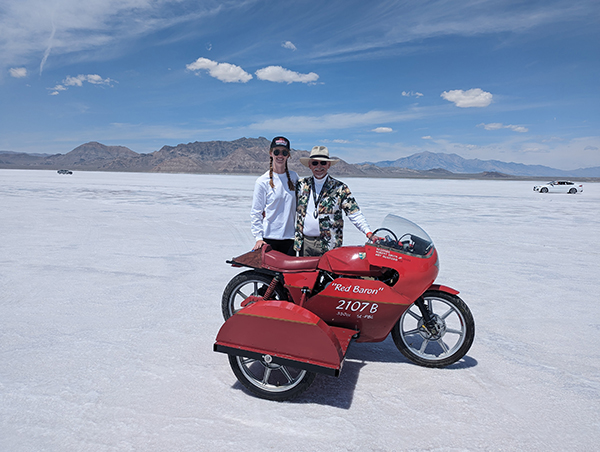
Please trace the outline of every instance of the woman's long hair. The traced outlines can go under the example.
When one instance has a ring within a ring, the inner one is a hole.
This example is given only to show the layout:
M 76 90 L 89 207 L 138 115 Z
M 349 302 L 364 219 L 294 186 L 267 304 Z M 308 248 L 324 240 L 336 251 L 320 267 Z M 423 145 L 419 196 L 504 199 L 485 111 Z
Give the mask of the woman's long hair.
M 288 160 L 286 158 L 285 167 L 285 171 L 287 176 L 288 184 L 289 189 L 293 191 L 295 190 L 295 186 L 291 179 L 289 172 L 287 162 L 288 164 Z M 270 170 L 269 168 L 270 184 L 271 188 L 274 188 L 273 175 L 273 157 L 271 153 L 270 154 Z

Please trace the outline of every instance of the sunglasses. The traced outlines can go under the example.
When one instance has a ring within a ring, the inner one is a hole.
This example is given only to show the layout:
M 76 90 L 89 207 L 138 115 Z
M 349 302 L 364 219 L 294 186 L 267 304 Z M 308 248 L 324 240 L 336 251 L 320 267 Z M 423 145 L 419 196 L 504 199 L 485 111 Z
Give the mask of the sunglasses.
M 325 166 L 330 162 L 326 161 L 322 161 L 314 160 L 312 162 L 311 160 L 311 165 L 317 167 L 319 164 Z
M 280 153 L 284 156 L 289 156 L 289 151 L 287 150 L 282 150 L 274 149 L 276 150 L 272 150 L 273 155 L 275 156 L 279 156 L 280 154 Z

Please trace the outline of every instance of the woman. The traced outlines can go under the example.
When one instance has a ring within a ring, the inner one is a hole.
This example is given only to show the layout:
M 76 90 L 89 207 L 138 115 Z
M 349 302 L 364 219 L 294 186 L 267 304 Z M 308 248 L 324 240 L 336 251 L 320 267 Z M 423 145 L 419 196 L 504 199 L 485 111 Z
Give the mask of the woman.
M 296 205 L 295 186 L 298 180 L 298 174 L 288 169 L 287 163 L 290 156 L 290 144 L 286 137 L 278 136 L 273 139 L 270 146 L 270 169 L 256 180 L 251 211 L 251 227 L 252 233 L 256 240 L 253 250 L 258 250 L 266 243 L 276 250 L 289 255 L 295 255 L 293 248 L 295 229 L 295 219 Z

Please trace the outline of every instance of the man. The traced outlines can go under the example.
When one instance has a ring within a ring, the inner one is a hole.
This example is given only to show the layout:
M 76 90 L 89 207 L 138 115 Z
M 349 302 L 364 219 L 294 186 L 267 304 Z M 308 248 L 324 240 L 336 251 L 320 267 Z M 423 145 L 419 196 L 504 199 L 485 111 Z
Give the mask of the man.
M 300 158 L 301 163 L 311 169 L 313 176 L 301 179 L 298 183 L 296 190 L 297 198 L 297 215 L 294 248 L 301 256 L 319 256 L 331 249 L 341 246 L 343 242 L 343 213 L 345 213 L 353 224 L 370 239 L 372 235 L 370 228 L 359 208 L 347 185 L 335 179 L 328 175 L 329 168 L 340 161 L 330 158 L 328 148 L 324 146 L 316 146 L 312 148 L 309 158 Z

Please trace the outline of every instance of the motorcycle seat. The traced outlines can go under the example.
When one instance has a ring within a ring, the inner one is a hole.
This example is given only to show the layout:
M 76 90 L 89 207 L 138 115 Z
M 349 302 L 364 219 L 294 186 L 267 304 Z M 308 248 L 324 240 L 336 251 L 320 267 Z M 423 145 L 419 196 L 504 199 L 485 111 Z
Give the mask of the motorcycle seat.
M 274 271 L 285 272 L 292 272 L 315 271 L 321 258 L 320 256 L 310 257 L 296 257 L 287 255 L 278 251 L 273 250 L 269 247 L 264 251 L 263 258 L 263 267 Z

